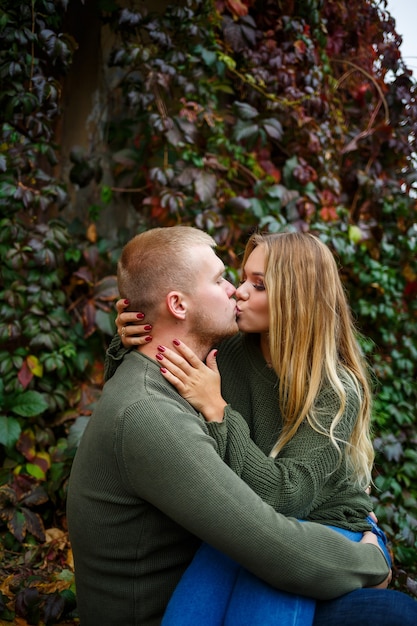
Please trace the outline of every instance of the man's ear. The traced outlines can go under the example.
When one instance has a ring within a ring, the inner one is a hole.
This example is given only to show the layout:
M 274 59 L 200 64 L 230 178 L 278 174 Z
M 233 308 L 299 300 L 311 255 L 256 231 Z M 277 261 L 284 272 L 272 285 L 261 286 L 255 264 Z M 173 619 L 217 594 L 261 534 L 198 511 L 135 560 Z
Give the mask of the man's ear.
M 183 293 L 178 291 L 172 291 L 167 294 L 166 299 L 167 308 L 170 314 L 176 318 L 180 320 L 185 320 L 188 306 L 185 297 Z

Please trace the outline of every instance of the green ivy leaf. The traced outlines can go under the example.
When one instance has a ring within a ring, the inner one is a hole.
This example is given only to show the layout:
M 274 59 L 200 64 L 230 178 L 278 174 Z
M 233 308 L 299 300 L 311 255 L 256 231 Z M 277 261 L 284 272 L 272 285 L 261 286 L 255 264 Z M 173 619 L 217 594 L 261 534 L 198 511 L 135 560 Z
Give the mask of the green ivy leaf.
M 48 407 L 48 406 L 41 393 L 34 391 L 27 391 L 16 396 L 12 409 L 13 412 L 23 417 L 33 417 L 42 414 Z
M 237 110 L 239 117 L 243 120 L 248 120 L 253 119 L 259 116 L 259 111 L 254 107 L 245 102 L 235 102 L 235 106 Z
M 276 118 L 270 118 L 263 121 L 262 125 L 266 132 L 269 137 L 278 141 L 282 139 L 283 133 L 283 128 L 281 123 Z
M 245 139 L 256 139 L 259 133 L 259 126 L 256 124 L 247 123 L 238 121 L 234 129 L 233 134 L 235 141 L 241 141 Z
M 18 440 L 21 433 L 21 427 L 19 423 L 16 419 L 12 417 L 8 417 L 4 415 L 0 415 L 0 444 L 4 445 L 6 448 L 10 448 L 14 446 Z

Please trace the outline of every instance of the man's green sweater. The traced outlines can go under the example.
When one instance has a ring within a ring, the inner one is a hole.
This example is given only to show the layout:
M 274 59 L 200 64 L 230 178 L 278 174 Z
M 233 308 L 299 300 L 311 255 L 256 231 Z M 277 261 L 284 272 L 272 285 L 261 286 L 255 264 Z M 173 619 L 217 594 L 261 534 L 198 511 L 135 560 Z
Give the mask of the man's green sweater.
M 135 351 L 125 356 L 117 371 L 105 385 L 101 399 L 85 431 L 72 467 L 68 495 L 68 522 L 76 569 L 77 600 L 82 626 L 155 626 L 159 624 L 170 596 L 201 540 L 210 543 L 274 586 L 282 589 L 323 599 L 336 597 L 359 587 L 379 584 L 388 574 L 388 566 L 380 550 L 376 546 L 356 544 L 319 524 L 305 524 L 278 514 L 224 463 L 203 419 L 162 377 L 157 363 Z M 242 419 L 228 406 L 225 411 L 227 421 Z

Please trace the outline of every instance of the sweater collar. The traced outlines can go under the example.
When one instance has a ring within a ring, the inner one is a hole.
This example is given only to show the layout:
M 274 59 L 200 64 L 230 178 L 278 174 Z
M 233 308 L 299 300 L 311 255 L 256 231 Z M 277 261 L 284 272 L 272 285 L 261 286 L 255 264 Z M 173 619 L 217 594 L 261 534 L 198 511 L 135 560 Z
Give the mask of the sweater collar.
M 246 333 L 242 335 L 242 340 L 246 355 L 250 362 L 252 367 L 256 369 L 258 373 L 271 382 L 276 383 L 277 381 L 277 377 L 275 371 L 266 363 L 260 347 L 260 335 L 256 333 Z

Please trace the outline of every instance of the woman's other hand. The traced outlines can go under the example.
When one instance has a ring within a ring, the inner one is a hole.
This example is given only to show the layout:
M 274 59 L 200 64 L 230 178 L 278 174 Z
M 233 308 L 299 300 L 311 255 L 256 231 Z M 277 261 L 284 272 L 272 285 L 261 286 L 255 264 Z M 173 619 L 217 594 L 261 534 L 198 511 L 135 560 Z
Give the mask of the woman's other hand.
M 118 333 L 125 348 L 143 345 L 152 341 L 152 336 L 149 334 L 152 329 L 152 325 L 146 323 L 142 323 L 145 317 L 144 313 L 138 312 L 126 312 L 125 309 L 129 304 L 129 300 L 119 299 L 116 303 L 117 316 L 115 321 Z
M 204 418 L 209 422 L 215 421 L 219 422 L 223 421 L 224 409 L 227 405 L 221 394 L 221 380 L 216 361 L 216 349 L 210 352 L 206 360 L 207 365 L 200 360 L 191 349 L 182 342 L 174 340 L 175 351 L 163 346 L 158 346 L 158 352 L 156 356 L 161 365 L 161 373 L 194 408 L 203 414 Z

